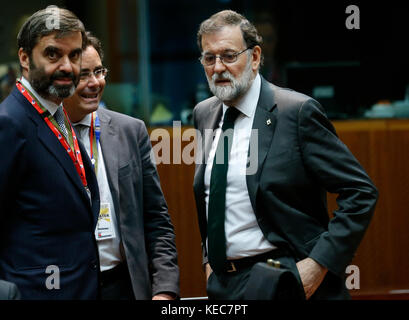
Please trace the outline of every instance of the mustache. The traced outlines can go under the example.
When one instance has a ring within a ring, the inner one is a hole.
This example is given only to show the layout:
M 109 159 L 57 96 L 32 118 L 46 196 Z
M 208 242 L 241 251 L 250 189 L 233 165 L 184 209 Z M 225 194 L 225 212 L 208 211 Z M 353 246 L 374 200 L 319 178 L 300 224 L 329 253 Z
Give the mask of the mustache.
M 68 78 L 72 80 L 75 84 L 76 78 L 76 77 L 74 73 L 73 72 L 57 71 L 50 77 L 50 81 L 53 81 L 62 78 Z
M 228 80 L 233 81 L 235 80 L 233 76 L 230 72 L 226 71 L 224 71 L 224 72 L 220 74 L 216 73 L 213 74 L 211 78 L 213 82 L 217 81 L 218 80 Z

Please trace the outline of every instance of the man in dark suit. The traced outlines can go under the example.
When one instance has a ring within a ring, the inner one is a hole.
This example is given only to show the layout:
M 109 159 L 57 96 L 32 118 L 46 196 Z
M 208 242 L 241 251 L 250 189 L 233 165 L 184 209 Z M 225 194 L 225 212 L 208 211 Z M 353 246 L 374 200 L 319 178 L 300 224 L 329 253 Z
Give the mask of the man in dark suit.
M 270 259 L 276 260 L 292 271 L 303 287 L 306 299 L 341 299 L 350 298 L 344 282 L 345 269 L 352 258 L 367 228 L 373 213 L 377 199 L 377 190 L 364 170 L 346 147 L 338 138 L 335 131 L 318 102 L 309 97 L 291 90 L 280 88 L 265 81 L 258 73 L 262 57 L 261 50 L 261 39 L 256 29 L 247 19 L 233 11 L 226 10 L 218 13 L 203 22 L 198 33 L 198 44 L 202 54 L 201 59 L 211 90 L 215 96 L 200 103 L 194 108 L 194 122 L 204 142 L 202 159 L 196 166 L 194 188 L 208 281 L 207 286 L 209 299 L 241 299 L 245 296 L 252 265 Z M 339 207 L 333 212 L 334 217 L 329 219 L 326 203 L 326 191 L 339 194 L 337 201 Z M 215 129 L 214 140 L 207 132 Z
M 96 234 L 99 251 L 101 272 L 101 299 L 175 299 L 179 294 L 179 274 L 174 231 L 168 213 L 167 205 L 160 187 L 159 177 L 155 166 L 150 158 L 151 146 L 146 127 L 142 121 L 122 114 L 98 107 L 104 90 L 107 71 L 102 65 L 103 53 L 100 41 L 87 32 L 87 46 L 83 53 L 80 81 L 75 94 L 64 102 L 71 120 L 94 164 L 99 186 L 101 202 L 101 212 Z
M 22 71 L 22 76 L 11 93 L 0 106 L 0 143 L 2 150 L 0 162 L 0 278 L 16 284 L 21 293 L 22 299 L 96 299 L 98 291 L 98 253 L 94 234 L 99 208 L 99 194 L 95 174 L 83 148 L 78 142 L 62 107 L 62 100 L 74 92 L 78 81 L 83 46 L 85 42 L 85 31 L 82 23 L 71 11 L 50 6 L 33 14 L 22 27 L 18 36 L 18 53 Z

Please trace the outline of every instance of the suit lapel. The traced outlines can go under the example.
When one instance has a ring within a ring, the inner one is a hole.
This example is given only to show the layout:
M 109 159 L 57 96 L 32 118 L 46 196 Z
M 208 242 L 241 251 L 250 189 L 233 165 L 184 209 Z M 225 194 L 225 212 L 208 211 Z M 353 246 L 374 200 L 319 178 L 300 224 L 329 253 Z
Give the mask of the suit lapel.
M 219 123 L 222 116 L 222 103 L 219 99 L 214 104 L 210 106 L 210 109 L 206 119 L 203 122 L 203 126 L 199 129 L 202 136 L 201 151 L 201 161 L 196 171 L 196 176 L 195 181 L 197 181 L 197 185 L 200 189 L 200 192 L 204 192 L 204 174 L 206 166 L 206 162 L 213 142 L 215 129 L 217 129 Z
M 206 115 L 206 119 L 200 121 L 201 125 L 198 129 L 202 136 L 202 140 L 200 142 L 201 161 L 196 168 L 194 180 L 194 192 L 199 202 L 197 205 L 199 224 L 201 235 L 204 242 L 207 236 L 207 225 L 206 212 L 204 182 L 204 177 L 206 164 L 213 140 L 214 136 L 214 131 L 217 127 L 222 115 L 222 102 L 218 99 L 213 104 L 209 106 L 209 111 Z M 209 130 L 207 134 L 205 130 Z
M 253 168 L 254 164 L 250 161 L 257 161 L 256 169 L 255 173 L 246 175 L 247 184 L 250 200 L 252 204 L 254 212 L 256 212 L 256 195 L 260 178 L 260 176 L 265 159 L 272 142 L 273 137 L 276 124 L 276 105 L 274 99 L 274 94 L 272 89 L 268 82 L 261 77 L 262 82 L 259 100 L 257 105 L 252 128 L 253 129 L 250 140 L 249 150 L 250 168 Z M 253 160 L 254 151 L 257 157 Z M 257 150 L 253 149 L 258 146 Z
M 83 161 L 86 174 L 88 187 L 91 193 L 91 202 L 87 194 L 86 198 L 87 202 L 91 204 L 91 218 L 93 222 L 93 230 L 95 230 L 99 214 L 99 210 L 100 206 L 99 205 L 100 201 L 98 184 L 97 181 L 93 166 L 85 148 L 79 140 L 79 146 L 82 155 L 87 155 L 83 157 Z
M 111 193 L 113 198 L 115 209 L 117 216 L 119 215 L 119 197 L 118 174 L 118 156 L 119 152 L 118 136 L 117 138 L 118 133 L 116 129 L 111 122 L 111 117 L 101 109 L 98 109 L 97 113 L 100 120 L 101 130 L 101 135 L 100 142 L 101 148 L 103 155 L 105 167 L 110 188 Z
M 90 202 L 87 194 L 77 171 L 71 159 L 64 148 L 47 125 L 36 112 L 32 106 L 27 102 L 27 104 L 29 107 L 29 117 L 36 123 L 37 127 L 37 134 L 40 141 L 44 146 L 55 158 L 60 164 L 67 174 L 69 178 L 82 195 L 84 201 L 90 206 Z M 83 158 L 86 154 L 82 153 Z

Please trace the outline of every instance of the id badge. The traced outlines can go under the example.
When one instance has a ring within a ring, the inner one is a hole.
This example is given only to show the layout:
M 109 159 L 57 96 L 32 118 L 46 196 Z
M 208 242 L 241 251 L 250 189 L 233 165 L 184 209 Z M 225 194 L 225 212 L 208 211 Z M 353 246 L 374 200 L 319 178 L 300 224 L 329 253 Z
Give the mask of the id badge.
M 96 240 L 98 241 L 102 240 L 115 238 L 115 231 L 112 218 L 112 213 L 110 209 L 110 204 L 108 203 L 101 203 L 100 206 L 100 211 L 96 228 L 95 233 Z

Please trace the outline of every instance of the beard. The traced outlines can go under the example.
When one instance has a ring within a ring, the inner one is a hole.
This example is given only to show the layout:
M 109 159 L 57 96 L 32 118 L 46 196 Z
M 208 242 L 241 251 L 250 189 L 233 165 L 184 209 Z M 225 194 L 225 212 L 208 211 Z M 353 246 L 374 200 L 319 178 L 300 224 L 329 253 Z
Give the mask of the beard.
M 250 59 L 247 63 L 246 67 L 241 76 L 236 79 L 231 73 L 227 70 L 220 74 L 215 73 L 211 78 L 207 78 L 209 85 L 210 91 L 218 98 L 224 102 L 229 102 L 234 101 L 243 96 L 247 91 L 251 85 L 254 75 L 251 66 L 251 62 Z M 230 80 L 230 84 L 221 86 L 216 84 L 216 80 L 226 79 Z
M 73 72 L 57 71 L 50 75 L 46 74 L 44 67 L 37 67 L 30 58 L 30 65 L 29 80 L 31 85 L 37 93 L 47 99 L 50 98 L 63 99 L 71 96 L 75 93 L 76 87 L 79 81 L 79 76 L 76 77 Z M 72 84 L 68 85 L 56 85 L 52 82 L 60 78 L 68 78 L 72 80 Z

